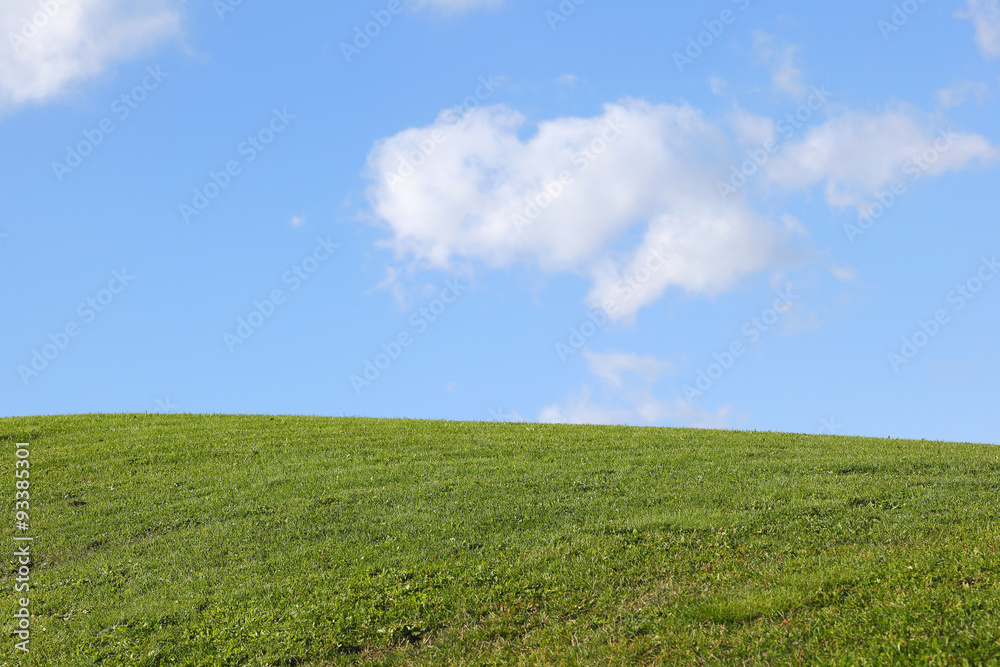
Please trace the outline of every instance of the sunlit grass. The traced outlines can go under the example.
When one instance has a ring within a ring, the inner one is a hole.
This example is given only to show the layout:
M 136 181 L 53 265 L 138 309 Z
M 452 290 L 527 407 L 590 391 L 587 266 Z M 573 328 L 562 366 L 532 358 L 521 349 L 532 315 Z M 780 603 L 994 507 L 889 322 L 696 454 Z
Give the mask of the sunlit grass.
M 32 443 L 32 531 L 35 546 L 32 653 L 18 665 L 630 664 L 1000 664 L 1000 448 L 966 444 L 686 430 L 274 417 L 120 415 L 0 419 L 7 544 L 13 535 L 13 442 Z M 7 595 L 2 613 L 9 638 L 15 595 Z

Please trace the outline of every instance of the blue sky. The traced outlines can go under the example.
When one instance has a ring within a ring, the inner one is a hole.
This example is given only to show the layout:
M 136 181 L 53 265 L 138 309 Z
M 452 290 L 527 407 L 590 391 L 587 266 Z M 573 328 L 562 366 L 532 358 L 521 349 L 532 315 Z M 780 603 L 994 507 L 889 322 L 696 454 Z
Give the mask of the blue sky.
M 1000 10 L 997 0 L 812 3 L 717 0 L 712 3 L 489 0 L 261 3 L 97 0 L 11 0 L 0 9 L 0 263 L 4 324 L 0 331 L 0 415 L 102 412 L 221 412 L 646 424 L 1000 442 L 998 319 L 999 298 Z

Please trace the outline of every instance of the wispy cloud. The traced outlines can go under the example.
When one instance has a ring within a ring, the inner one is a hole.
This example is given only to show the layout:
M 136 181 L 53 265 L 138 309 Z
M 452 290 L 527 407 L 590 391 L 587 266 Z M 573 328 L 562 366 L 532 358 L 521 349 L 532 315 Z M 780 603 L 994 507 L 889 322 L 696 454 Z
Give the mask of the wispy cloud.
M 962 104 L 971 97 L 975 98 L 977 102 L 981 104 L 983 100 L 989 92 L 989 88 L 988 84 L 981 82 L 961 81 L 947 88 L 939 90 L 937 93 L 938 100 L 944 108 L 952 108 Z
M 539 421 L 546 423 L 660 425 L 670 425 L 703 428 L 726 428 L 730 407 L 725 407 L 713 413 L 683 399 L 663 400 L 654 395 L 653 388 L 659 379 L 673 372 L 673 364 L 650 357 L 619 352 L 609 353 L 597 353 L 586 350 L 584 354 L 592 374 L 602 382 L 604 402 L 592 400 L 593 388 L 587 385 L 561 403 L 547 406 L 540 412 Z
M 614 353 L 600 354 L 585 350 L 584 355 L 589 364 L 590 370 L 594 375 L 618 388 L 623 386 L 627 376 L 631 374 L 642 378 L 646 384 L 650 385 L 656 382 L 660 377 L 673 371 L 673 364 L 666 362 L 662 362 L 651 356 L 639 356 L 627 353 Z
M 988 57 L 1000 57 L 1000 0 L 968 0 L 967 10 L 956 14 L 959 18 L 967 19 L 972 22 L 975 28 L 975 39 L 981 53 Z
M 804 80 L 803 71 L 795 64 L 796 47 L 792 45 L 784 45 L 778 46 L 772 36 L 762 32 L 758 32 L 754 34 L 755 40 L 754 51 L 757 58 L 770 67 L 774 89 L 798 101 L 807 95 L 809 90 Z
M 580 393 L 569 397 L 564 403 L 547 406 L 540 413 L 538 421 L 544 423 L 612 425 L 621 424 L 647 426 L 666 425 L 695 428 L 724 429 L 729 427 L 728 421 L 731 409 L 728 405 L 713 413 L 680 398 L 670 401 L 660 400 L 650 395 L 646 400 L 622 406 L 596 402 L 591 399 L 591 388 L 585 386 Z
M 773 182 L 788 189 L 803 189 L 823 182 L 827 203 L 837 207 L 860 206 L 873 193 L 903 175 L 903 171 L 919 159 L 922 174 L 935 175 L 967 168 L 976 162 L 988 162 L 998 158 L 998 149 L 985 138 L 977 134 L 956 132 L 937 126 L 932 120 L 906 110 L 894 110 L 878 114 L 856 111 L 848 111 L 810 130 L 803 139 L 785 146 L 780 154 L 767 164 L 766 173 Z
M 557 77 L 556 81 L 559 85 L 570 88 L 576 86 L 580 81 L 580 77 L 576 75 L 572 74 L 565 74 Z

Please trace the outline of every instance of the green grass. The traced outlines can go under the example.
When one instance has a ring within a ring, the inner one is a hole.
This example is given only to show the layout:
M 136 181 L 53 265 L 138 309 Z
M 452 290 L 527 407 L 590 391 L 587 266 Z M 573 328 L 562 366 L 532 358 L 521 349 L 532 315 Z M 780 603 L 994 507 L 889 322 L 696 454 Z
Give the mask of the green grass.
M 1000 665 L 1000 448 L 981 445 L 714 431 L 275 417 L 119 415 L 0 419 L 5 544 L 14 536 L 14 442 L 31 442 L 32 528 L 35 549 L 31 654 L 13 658 L 14 592 L 3 600 L 4 665 L 463 665 L 884 664 Z

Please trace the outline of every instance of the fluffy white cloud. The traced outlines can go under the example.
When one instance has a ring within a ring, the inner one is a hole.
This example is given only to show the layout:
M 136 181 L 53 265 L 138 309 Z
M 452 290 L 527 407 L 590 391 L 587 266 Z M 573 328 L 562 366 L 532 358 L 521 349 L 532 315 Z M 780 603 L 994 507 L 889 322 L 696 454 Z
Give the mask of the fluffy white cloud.
M 626 353 L 597 353 L 585 351 L 590 371 L 604 382 L 608 402 L 602 403 L 592 400 L 590 387 L 586 386 L 576 395 L 570 397 L 562 404 L 549 405 L 540 412 L 539 421 L 545 423 L 598 424 L 671 425 L 705 428 L 726 428 L 730 407 L 711 413 L 680 398 L 670 401 L 657 398 L 651 388 L 662 375 L 670 373 L 673 367 L 670 363 Z
M 960 13 L 956 16 L 970 20 L 975 27 L 975 39 L 980 50 L 984 55 L 994 57 L 1000 56 L 1000 0 L 968 0 L 968 10 Z
M 369 155 L 370 201 L 376 216 L 391 232 L 387 245 L 419 266 L 446 268 L 478 261 L 497 268 L 527 261 L 549 271 L 577 272 L 593 280 L 586 304 L 607 311 L 613 320 L 628 320 L 671 288 L 710 295 L 729 289 L 745 276 L 794 261 L 793 238 L 806 235 L 799 224 L 776 224 L 760 216 L 741 193 L 724 201 L 715 187 L 733 161 L 733 138 L 689 105 L 653 105 L 637 99 L 608 105 L 599 116 L 560 118 L 529 128 L 521 115 L 503 105 L 476 109 L 462 117 L 449 110 L 428 126 L 407 130 L 378 143 Z M 795 191 L 823 184 L 828 203 L 837 207 L 860 206 L 896 178 L 935 175 L 995 159 L 999 151 L 983 136 L 943 129 L 939 120 L 905 108 L 876 113 L 845 111 L 781 145 L 779 153 L 770 158 L 753 186 Z M 728 121 L 737 143 L 759 145 L 775 133 L 774 123 L 736 108 Z
M 43 102 L 58 96 L 74 83 L 97 75 L 114 62 L 132 57 L 177 33 L 180 25 L 180 14 L 168 0 L 5 0 L 0 6 L 0 32 L 8 43 L 0 51 L 0 109 L 31 103 Z
M 587 297 L 587 304 L 593 308 L 603 308 L 615 319 L 629 319 L 641 308 L 654 303 L 672 286 L 679 286 L 691 292 L 713 295 L 730 288 L 746 275 L 771 267 L 784 260 L 792 260 L 791 253 L 784 255 L 778 246 L 787 234 L 763 222 L 745 205 L 715 208 L 706 196 L 698 202 L 678 203 L 670 213 L 658 216 L 652 220 L 637 250 L 619 262 L 609 260 L 592 271 L 595 281 Z
M 824 182 L 826 199 L 829 204 L 840 207 L 861 205 L 872 193 L 914 170 L 921 176 L 934 175 L 965 168 L 975 161 L 991 161 L 998 156 L 997 148 L 980 135 L 941 129 L 930 120 L 902 110 L 895 110 L 876 115 L 865 112 L 849 111 L 809 130 L 803 139 L 786 145 L 766 166 L 767 175 L 775 183 L 790 190 L 806 188 Z
M 460 119 L 452 112 L 443 113 L 431 126 L 409 129 L 378 143 L 369 156 L 370 199 L 376 216 L 393 232 L 388 244 L 400 254 L 430 266 L 448 267 L 458 260 L 478 260 L 499 268 L 527 259 L 549 271 L 574 271 L 590 274 L 595 281 L 589 299 L 594 306 L 610 307 L 612 318 L 629 318 L 672 286 L 709 295 L 728 288 L 747 274 L 773 265 L 781 259 L 785 230 L 760 217 L 741 197 L 723 203 L 715 185 L 729 154 L 729 137 L 689 105 L 658 105 L 632 100 L 606 106 L 603 114 L 588 118 L 562 118 L 540 123 L 534 133 L 527 133 L 523 116 L 503 106 L 480 108 Z M 626 249 L 614 247 L 638 231 L 641 240 Z

